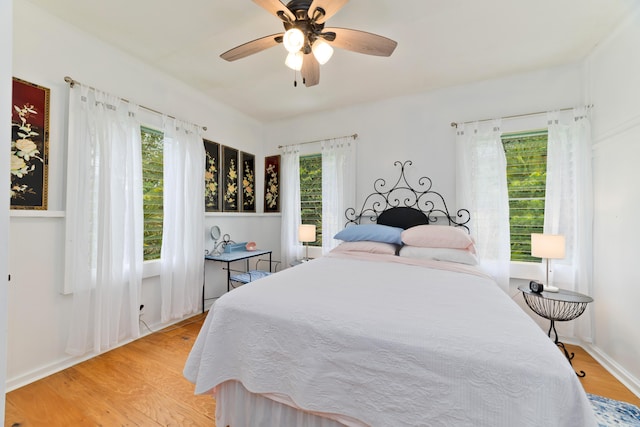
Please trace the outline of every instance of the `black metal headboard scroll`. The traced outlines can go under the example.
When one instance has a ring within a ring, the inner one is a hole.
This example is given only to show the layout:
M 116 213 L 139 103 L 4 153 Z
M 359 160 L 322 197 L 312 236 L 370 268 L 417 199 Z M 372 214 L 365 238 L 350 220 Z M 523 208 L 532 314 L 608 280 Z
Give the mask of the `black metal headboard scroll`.
M 400 166 L 400 175 L 394 185 L 388 189 L 386 181 L 382 178 L 378 178 L 374 183 L 374 192 L 367 196 L 358 212 L 353 208 L 349 208 L 345 211 L 346 225 L 353 224 L 359 224 L 364 217 L 372 222 L 377 222 L 382 214 L 389 211 L 400 212 L 404 215 L 413 211 L 418 211 L 423 213 L 414 212 L 426 218 L 426 223 L 435 224 L 448 221 L 448 225 L 463 227 L 469 232 L 468 224 L 470 220 L 470 212 L 465 209 L 459 209 L 454 216 L 450 215 L 446 202 L 441 194 L 432 189 L 432 180 L 425 176 L 418 179 L 416 186 L 409 185 L 405 173 L 405 167 L 413 164 L 410 160 L 402 162 L 395 161 L 394 166 Z M 408 219 L 410 225 L 412 219 Z

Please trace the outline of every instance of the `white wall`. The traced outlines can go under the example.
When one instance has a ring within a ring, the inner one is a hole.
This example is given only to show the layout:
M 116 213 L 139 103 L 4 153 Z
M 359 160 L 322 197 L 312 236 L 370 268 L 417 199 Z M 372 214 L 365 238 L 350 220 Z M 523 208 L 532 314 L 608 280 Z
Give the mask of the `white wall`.
M 5 420 L 5 395 L 7 348 L 7 309 L 8 283 L 6 279 L 8 275 L 9 223 L 9 197 L 8 186 L 0 186 L 0 419 Z M 12 10 L 13 4 L 12 0 L 0 1 L 0 59 L 0 93 L 5 94 L 11 93 L 12 49 Z M 10 142 L 7 138 L 11 131 L 11 126 L 9 120 L 0 120 L 0 140 L 4 142 L 1 146 L 6 147 L 10 146 Z M 0 153 L 0 176 L 8 176 L 10 172 L 9 163 L 9 150 L 3 149 Z M 10 96 L 2 96 L 0 103 L 0 117 L 10 117 L 11 111 Z
M 362 202 L 364 196 L 372 192 L 373 181 L 380 177 L 391 179 L 398 177 L 393 161 L 413 160 L 413 165 L 408 171 L 409 176 L 417 178 L 426 174 L 433 179 L 435 190 L 442 192 L 446 199 L 455 206 L 455 130 L 450 123 L 520 114 L 574 106 L 582 102 L 581 66 L 574 65 L 518 75 L 415 95 L 386 100 L 381 102 L 321 113 L 268 124 L 265 130 L 267 151 L 274 153 L 279 152 L 276 146 L 353 134 L 359 134 L 357 146 L 357 188 L 358 202 Z M 517 124 L 505 122 L 503 127 L 507 129 Z M 529 122 L 521 126 L 536 126 Z
M 594 266 L 595 350 L 612 371 L 640 396 L 640 271 L 637 267 L 639 254 L 638 243 L 640 235 L 635 217 L 640 211 L 640 187 L 638 183 L 638 167 L 640 155 L 640 11 L 627 20 L 615 33 L 592 54 L 587 63 L 591 100 L 595 106 L 593 113 L 595 222 L 594 227 Z
M 76 362 L 64 352 L 69 325 L 72 296 L 59 294 L 63 284 L 65 172 L 66 168 L 66 123 L 67 85 L 63 78 L 68 75 L 81 82 L 173 116 L 207 127 L 205 138 L 255 154 L 258 195 L 258 213 L 262 210 L 263 163 L 262 124 L 209 99 L 200 93 L 65 23 L 25 1 L 15 3 L 13 10 L 13 66 L 6 73 L 49 88 L 51 93 L 50 130 L 49 212 L 12 211 L 10 221 L 11 242 L 9 249 L 8 264 L 12 279 L 8 295 L 9 303 L 8 359 L 7 382 L 9 390 Z M 236 239 L 254 240 L 265 247 L 275 246 L 279 253 L 279 215 L 268 216 L 244 214 L 208 214 L 206 224 L 224 223 L 223 230 Z M 145 306 L 144 320 L 155 329 L 159 327 L 160 311 L 159 279 L 147 270 L 142 291 L 142 302 Z M 207 293 L 214 293 L 218 287 L 222 288 L 222 277 L 215 271 L 207 276 Z M 6 8 L 3 1 L 1 17 L 12 16 Z M 11 37 L 0 37 L 2 45 L 10 43 Z M 3 61 L 1 68 L 3 78 L 8 62 Z M 5 277 L 4 270 L 0 263 L 0 277 Z M 12 26 L 1 25 L 3 32 Z M 2 124 L 3 134 L 10 134 Z M 1 255 L 2 263 L 8 258 Z

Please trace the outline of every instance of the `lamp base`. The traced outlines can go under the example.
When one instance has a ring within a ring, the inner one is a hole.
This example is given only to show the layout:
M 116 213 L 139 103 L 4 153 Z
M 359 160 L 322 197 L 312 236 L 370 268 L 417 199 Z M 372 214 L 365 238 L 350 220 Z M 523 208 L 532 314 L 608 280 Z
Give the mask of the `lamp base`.
M 559 288 L 554 286 L 543 285 L 543 291 L 546 292 L 550 292 L 555 293 L 559 292 Z

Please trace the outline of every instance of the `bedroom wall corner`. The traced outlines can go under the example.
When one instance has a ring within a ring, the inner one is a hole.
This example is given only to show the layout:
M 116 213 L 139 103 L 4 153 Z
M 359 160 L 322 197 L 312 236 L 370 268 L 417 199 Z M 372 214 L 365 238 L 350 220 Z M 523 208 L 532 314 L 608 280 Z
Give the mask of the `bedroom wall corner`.
M 638 101 L 640 97 L 640 8 L 626 19 L 590 56 L 586 62 L 590 102 L 594 104 L 593 115 L 594 221 L 594 344 L 594 350 L 604 365 L 640 397 L 640 313 L 638 306 L 640 299 L 640 272 L 637 267 L 637 232 L 633 215 L 640 210 L 640 190 L 637 185 L 637 160 L 640 156 L 640 105 Z

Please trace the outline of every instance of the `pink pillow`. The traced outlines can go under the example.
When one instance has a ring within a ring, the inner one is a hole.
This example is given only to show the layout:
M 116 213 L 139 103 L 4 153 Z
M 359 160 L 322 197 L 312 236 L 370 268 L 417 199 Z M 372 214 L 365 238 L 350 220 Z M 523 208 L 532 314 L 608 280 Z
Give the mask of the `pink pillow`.
M 363 252 L 379 254 L 386 254 L 395 255 L 397 251 L 398 246 L 393 244 L 373 241 L 357 241 L 353 242 L 344 242 L 332 250 L 331 252 Z
M 442 248 L 465 249 L 475 254 L 475 247 L 474 242 L 470 235 L 463 229 L 451 226 L 439 225 L 419 225 L 404 230 L 401 235 L 403 243 L 410 246 L 433 248 Z

